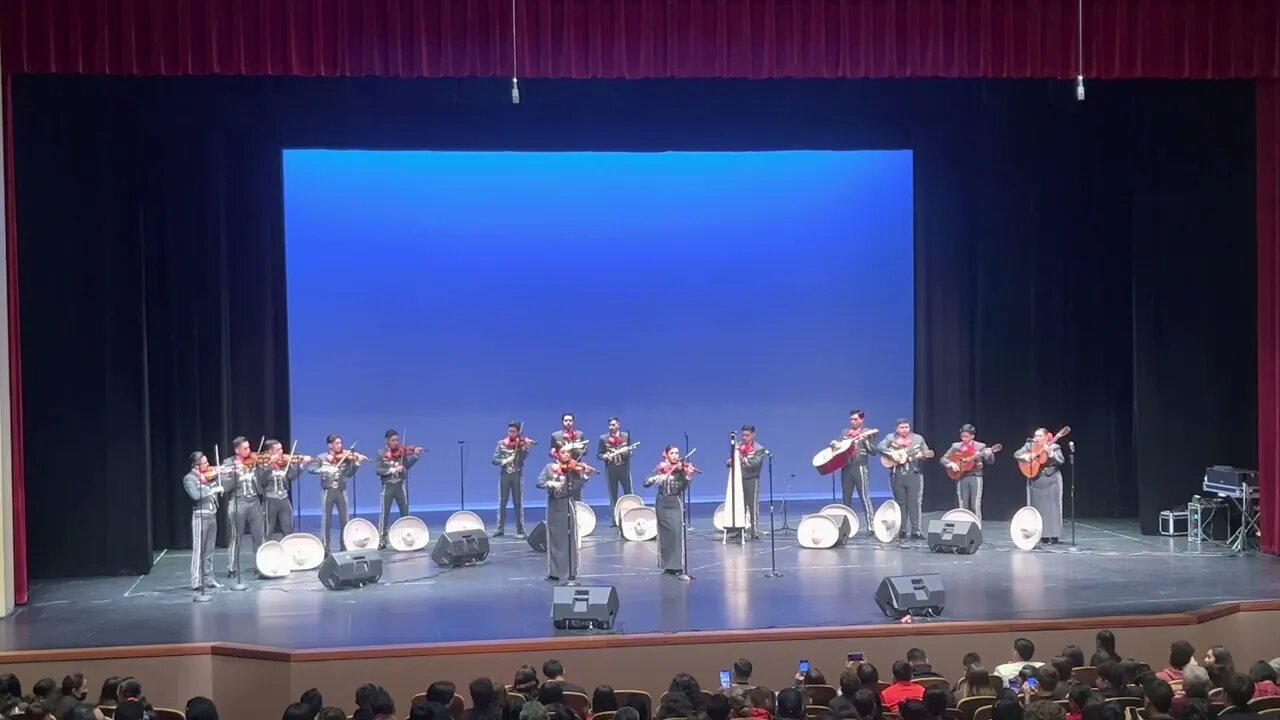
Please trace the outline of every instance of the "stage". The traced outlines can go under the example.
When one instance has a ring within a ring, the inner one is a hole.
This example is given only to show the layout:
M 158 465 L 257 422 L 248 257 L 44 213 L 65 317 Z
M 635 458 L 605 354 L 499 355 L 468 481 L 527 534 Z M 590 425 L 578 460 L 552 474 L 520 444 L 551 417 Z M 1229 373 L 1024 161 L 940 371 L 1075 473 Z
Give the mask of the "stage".
M 884 547 L 864 535 L 839 550 L 798 549 L 793 532 L 775 534 L 778 579 L 763 577 L 772 560 L 768 535 L 745 546 L 721 543 L 710 527 L 710 506 L 697 506 L 688 545 L 691 583 L 658 573 L 656 542 L 636 543 L 619 540 L 605 522 L 583 542 L 581 582 L 616 585 L 622 605 L 614 633 L 639 633 L 880 624 L 889 622 L 874 604 L 873 593 L 882 576 L 912 573 L 941 573 L 948 594 L 943 618 L 931 621 L 1047 619 L 1189 611 L 1222 601 L 1270 598 L 1280 595 L 1280 560 L 1267 555 L 1231 556 L 1229 549 L 1212 542 L 1193 549 L 1184 538 L 1141 537 L 1136 521 L 1082 520 L 1077 526 L 1077 550 L 1066 544 L 1032 552 L 1017 551 L 1008 538 L 1008 522 L 987 522 L 983 548 L 972 557 L 930 553 L 922 540 Z M 384 575 L 379 583 L 355 590 L 329 591 L 309 571 L 278 580 L 248 580 L 248 591 L 218 590 L 209 604 L 194 604 L 188 585 L 189 552 L 162 552 L 147 576 L 35 581 L 30 603 L 0 624 L 0 650 L 217 642 L 296 649 L 542 638 L 567 634 L 552 629 L 549 614 L 552 583 L 546 581 L 546 559 L 521 539 L 494 538 L 487 562 L 454 570 L 436 567 L 427 553 L 384 553 Z M 220 582 L 225 584 L 226 552 L 220 547 L 214 559 Z M 435 534 L 445 518 L 432 514 L 425 518 Z M 533 507 L 531 526 L 542 511 Z

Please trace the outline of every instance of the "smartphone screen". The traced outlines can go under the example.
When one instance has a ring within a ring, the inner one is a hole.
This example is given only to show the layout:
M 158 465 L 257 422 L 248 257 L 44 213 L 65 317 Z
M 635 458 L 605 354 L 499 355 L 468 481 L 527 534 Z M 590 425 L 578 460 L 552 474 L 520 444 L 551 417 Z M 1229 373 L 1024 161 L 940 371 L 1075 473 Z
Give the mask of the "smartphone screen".
M 1038 688 L 1038 681 L 1033 677 L 1028 677 L 1023 685 L 1027 688 L 1034 691 Z
M 720 670 L 720 686 L 722 689 L 726 689 L 730 688 L 732 683 L 731 678 L 731 672 L 727 669 Z
M 809 671 L 810 665 L 808 660 L 800 660 L 798 665 L 798 669 L 800 673 L 806 673 Z
M 850 662 L 861 662 L 865 661 L 865 654 L 862 652 L 853 652 L 848 654 L 847 659 Z

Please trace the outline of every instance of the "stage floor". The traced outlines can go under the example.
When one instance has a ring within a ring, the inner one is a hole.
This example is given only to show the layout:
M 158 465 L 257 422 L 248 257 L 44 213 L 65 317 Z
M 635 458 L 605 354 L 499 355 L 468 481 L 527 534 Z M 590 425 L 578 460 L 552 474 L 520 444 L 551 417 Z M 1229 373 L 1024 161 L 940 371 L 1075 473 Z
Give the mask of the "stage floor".
M 1007 522 L 987 522 L 983 548 L 972 557 L 930 553 L 921 540 L 884 547 L 864 535 L 840 550 L 805 550 L 796 546 L 794 532 L 775 535 L 778 579 L 764 578 L 771 557 L 769 537 L 745 545 L 719 543 L 718 535 L 707 529 L 690 531 L 689 560 L 694 581 L 685 583 L 657 572 L 657 543 L 629 543 L 617 538 L 606 523 L 585 540 L 581 559 L 582 583 L 617 586 L 621 607 L 615 632 L 638 633 L 879 624 L 889 622 L 877 609 L 872 595 L 882 576 L 912 573 L 941 573 L 948 598 L 942 620 L 1046 619 L 1187 611 L 1222 601 L 1280 597 L 1280 559 L 1269 556 L 1233 556 L 1220 544 L 1191 548 L 1185 538 L 1143 537 L 1131 521 L 1080 521 L 1075 551 L 1065 544 L 1032 552 L 1017 551 L 1010 543 Z M 189 552 L 163 552 L 148 576 L 35 581 L 28 604 L 0 623 L 0 650 L 9 650 L 200 642 L 226 642 L 294 649 L 556 637 L 549 618 L 552 583 L 546 581 L 546 556 L 533 551 L 525 541 L 508 537 L 493 540 L 489 559 L 483 564 L 455 569 L 437 568 L 426 553 L 385 553 L 382 581 L 354 591 L 325 590 L 313 573 L 297 573 L 283 580 L 248 580 L 247 592 L 217 591 L 211 603 L 195 604 L 188 586 Z M 710 505 L 696 507 L 694 527 L 709 528 Z M 214 563 L 225 585 L 226 551 L 219 548 Z M 426 517 L 434 533 L 444 517 Z

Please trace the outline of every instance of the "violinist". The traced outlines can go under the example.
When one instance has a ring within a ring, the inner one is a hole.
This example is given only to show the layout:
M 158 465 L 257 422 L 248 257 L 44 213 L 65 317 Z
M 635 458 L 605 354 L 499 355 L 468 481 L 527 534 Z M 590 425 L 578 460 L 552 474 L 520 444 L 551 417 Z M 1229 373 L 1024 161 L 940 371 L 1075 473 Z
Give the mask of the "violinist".
M 559 449 L 568 447 L 574 460 L 581 458 L 588 444 L 584 433 L 575 428 L 575 416 L 571 413 L 562 413 L 562 429 L 554 432 L 551 439 L 550 457 L 554 460 L 559 458 Z M 573 496 L 573 500 L 581 500 L 581 493 L 582 487 L 578 486 Z
M 310 456 L 291 454 L 285 454 L 280 440 L 269 439 L 264 446 L 266 456 L 260 459 L 261 479 L 266 500 L 265 508 L 266 512 L 265 533 L 266 537 L 272 537 L 277 527 L 282 535 L 288 535 L 294 532 L 293 508 L 290 498 L 291 483 L 300 476 L 301 464 L 313 460 Z
M 192 558 L 190 572 L 190 585 L 193 590 L 199 590 L 201 586 L 213 588 L 221 587 L 214 577 L 213 556 L 217 533 L 217 497 L 225 491 L 219 480 L 221 469 L 211 466 L 204 452 L 196 451 L 190 454 L 190 470 L 183 478 L 184 490 L 192 501 Z
M 1032 437 L 1015 454 L 1016 459 L 1024 462 L 1036 459 L 1042 464 L 1037 475 L 1027 481 L 1027 503 L 1039 511 L 1042 521 L 1042 539 L 1049 544 L 1058 544 L 1063 522 L 1063 488 L 1060 467 L 1064 462 L 1063 452 L 1054 435 L 1045 428 L 1036 428 Z
M 327 452 L 313 459 L 306 468 L 309 473 L 319 475 L 322 489 L 322 544 L 327 555 L 330 549 L 330 522 L 333 509 L 337 509 L 340 521 L 339 530 L 340 549 L 346 550 L 341 534 L 349 520 L 348 506 L 345 492 L 348 479 L 354 476 L 367 457 L 353 451 L 344 450 L 342 437 L 333 433 L 326 437 Z
M 247 439 L 241 436 L 232 440 L 234 455 L 222 462 L 229 471 L 228 484 L 231 495 L 227 510 L 230 529 L 228 576 L 233 578 L 239 569 L 242 549 L 242 537 L 247 526 L 252 542 L 251 550 L 255 555 L 264 539 L 265 532 L 262 499 L 263 495 L 260 483 L 257 454 L 253 453 Z M 252 560 L 250 565 L 257 565 Z
M 498 525 L 493 537 L 502 537 L 505 533 L 508 498 L 512 500 L 516 525 L 516 536 L 521 539 L 526 538 L 522 497 L 522 487 L 523 469 L 531 448 L 535 441 L 522 435 L 522 423 L 513 421 L 508 424 L 506 436 L 498 441 L 491 462 L 499 471 L 499 492 Z
M 600 436 L 597 445 L 597 458 L 605 463 L 605 474 L 610 496 L 610 508 L 611 526 L 616 526 L 616 518 L 613 511 L 621 494 L 632 494 L 631 462 L 633 441 L 629 431 L 620 430 L 620 422 L 617 416 L 609 419 L 607 433 Z
M 959 430 L 959 442 L 952 443 L 948 450 L 943 456 L 942 465 L 951 472 L 964 472 L 956 482 L 957 507 L 971 511 L 981 522 L 982 512 L 983 475 L 985 464 L 993 463 L 995 458 L 994 453 L 998 446 L 994 448 L 976 440 L 976 428 L 971 424 L 964 424 Z M 972 467 L 962 471 L 960 463 L 962 458 L 969 458 Z
M 380 509 L 379 524 L 380 548 L 385 549 L 387 542 L 388 525 L 391 502 L 395 501 L 400 517 L 405 517 L 409 512 L 406 484 L 407 471 L 421 458 L 423 447 L 401 445 L 399 433 L 392 428 L 385 432 L 386 446 L 380 451 L 374 473 L 380 478 Z
M 864 511 L 864 526 L 868 534 L 872 533 L 872 517 L 874 512 L 870 492 L 870 473 L 868 467 L 868 457 L 878 452 L 873 438 L 876 432 L 865 427 L 865 412 L 860 409 L 853 409 L 849 415 L 849 427 L 844 430 L 842 438 L 855 440 L 853 454 L 841 469 L 842 498 L 845 506 L 853 509 L 853 494 L 857 493 Z
M 577 576 L 576 547 L 578 535 L 577 522 L 573 497 L 576 490 L 579 494 L 586 477 L 598 470 L 576 460 L 568 447 L 562 447 L 558 452 L 557 459 L 547 464 L 539 476 L 537 487 L 548 492 L 546 511 L 547 533 L 548 580 L 558 581 L 562 578 L 572 580 Z
M 909 536 L 915 539 L 923 539 L 921 523 L 923 476 L 920 465 L 922 459 L 932 457 L 933 453 L 922 436 L 913 432 L 910 421 L 902 417 L 895 423 L 895 432 L 881 441 L 877 447 L 882 456 L 892 452 L 903 460 L 890 468 L 890 480 L 893 497 L 904 513 L 903 523 L 899 535 L 900 540 Z
M 657 486 L 657 496 L 655 500 L 655 510 L 658 528 L 659 565 L 665 574 L 680 575 L 684 572 L 684 509 L 682 496 L 699 470 L 690 462 L 681 458 L 681 453 L 677 445 L 668 445 L 664 450 L 663 457 L 655 469 L 653 474 L 644 481 L 645 487 Z

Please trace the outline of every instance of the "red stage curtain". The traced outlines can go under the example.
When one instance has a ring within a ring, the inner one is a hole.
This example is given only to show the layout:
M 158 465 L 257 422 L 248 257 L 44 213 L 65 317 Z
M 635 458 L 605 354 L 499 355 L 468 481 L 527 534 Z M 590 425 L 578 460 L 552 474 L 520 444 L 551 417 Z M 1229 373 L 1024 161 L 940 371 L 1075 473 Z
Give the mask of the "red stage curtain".
M 704 77 L 785 78 L 987 77 L 992 78 L 1075 77 L 1077 66 L 1077 0 L 517 0 L 519 76 L 549 78 L 629 78 Z M 323 76 L 508 76 L 512 71 L 511 0 L 28 0 L 8 0 L 0 6 L 0 50 L 6 72 L 147 75 L 221 74 Z M 1269 0 L 1085 0 L 1085 71 L 1092 78 L 1251 78 L 1280 76 L 1280 3 Z
M 1257 82 L 1256 97 L 1257 180 L 1257 247 L 1258 263 L 1257 294 L 1258 331 L 1257 344 L 1258 374 L 1258 447 L 1262 510 L 1263 547 L 1267 552 L 1280 553 L 1280 475 L 1280 81 L 1266 80 Z

